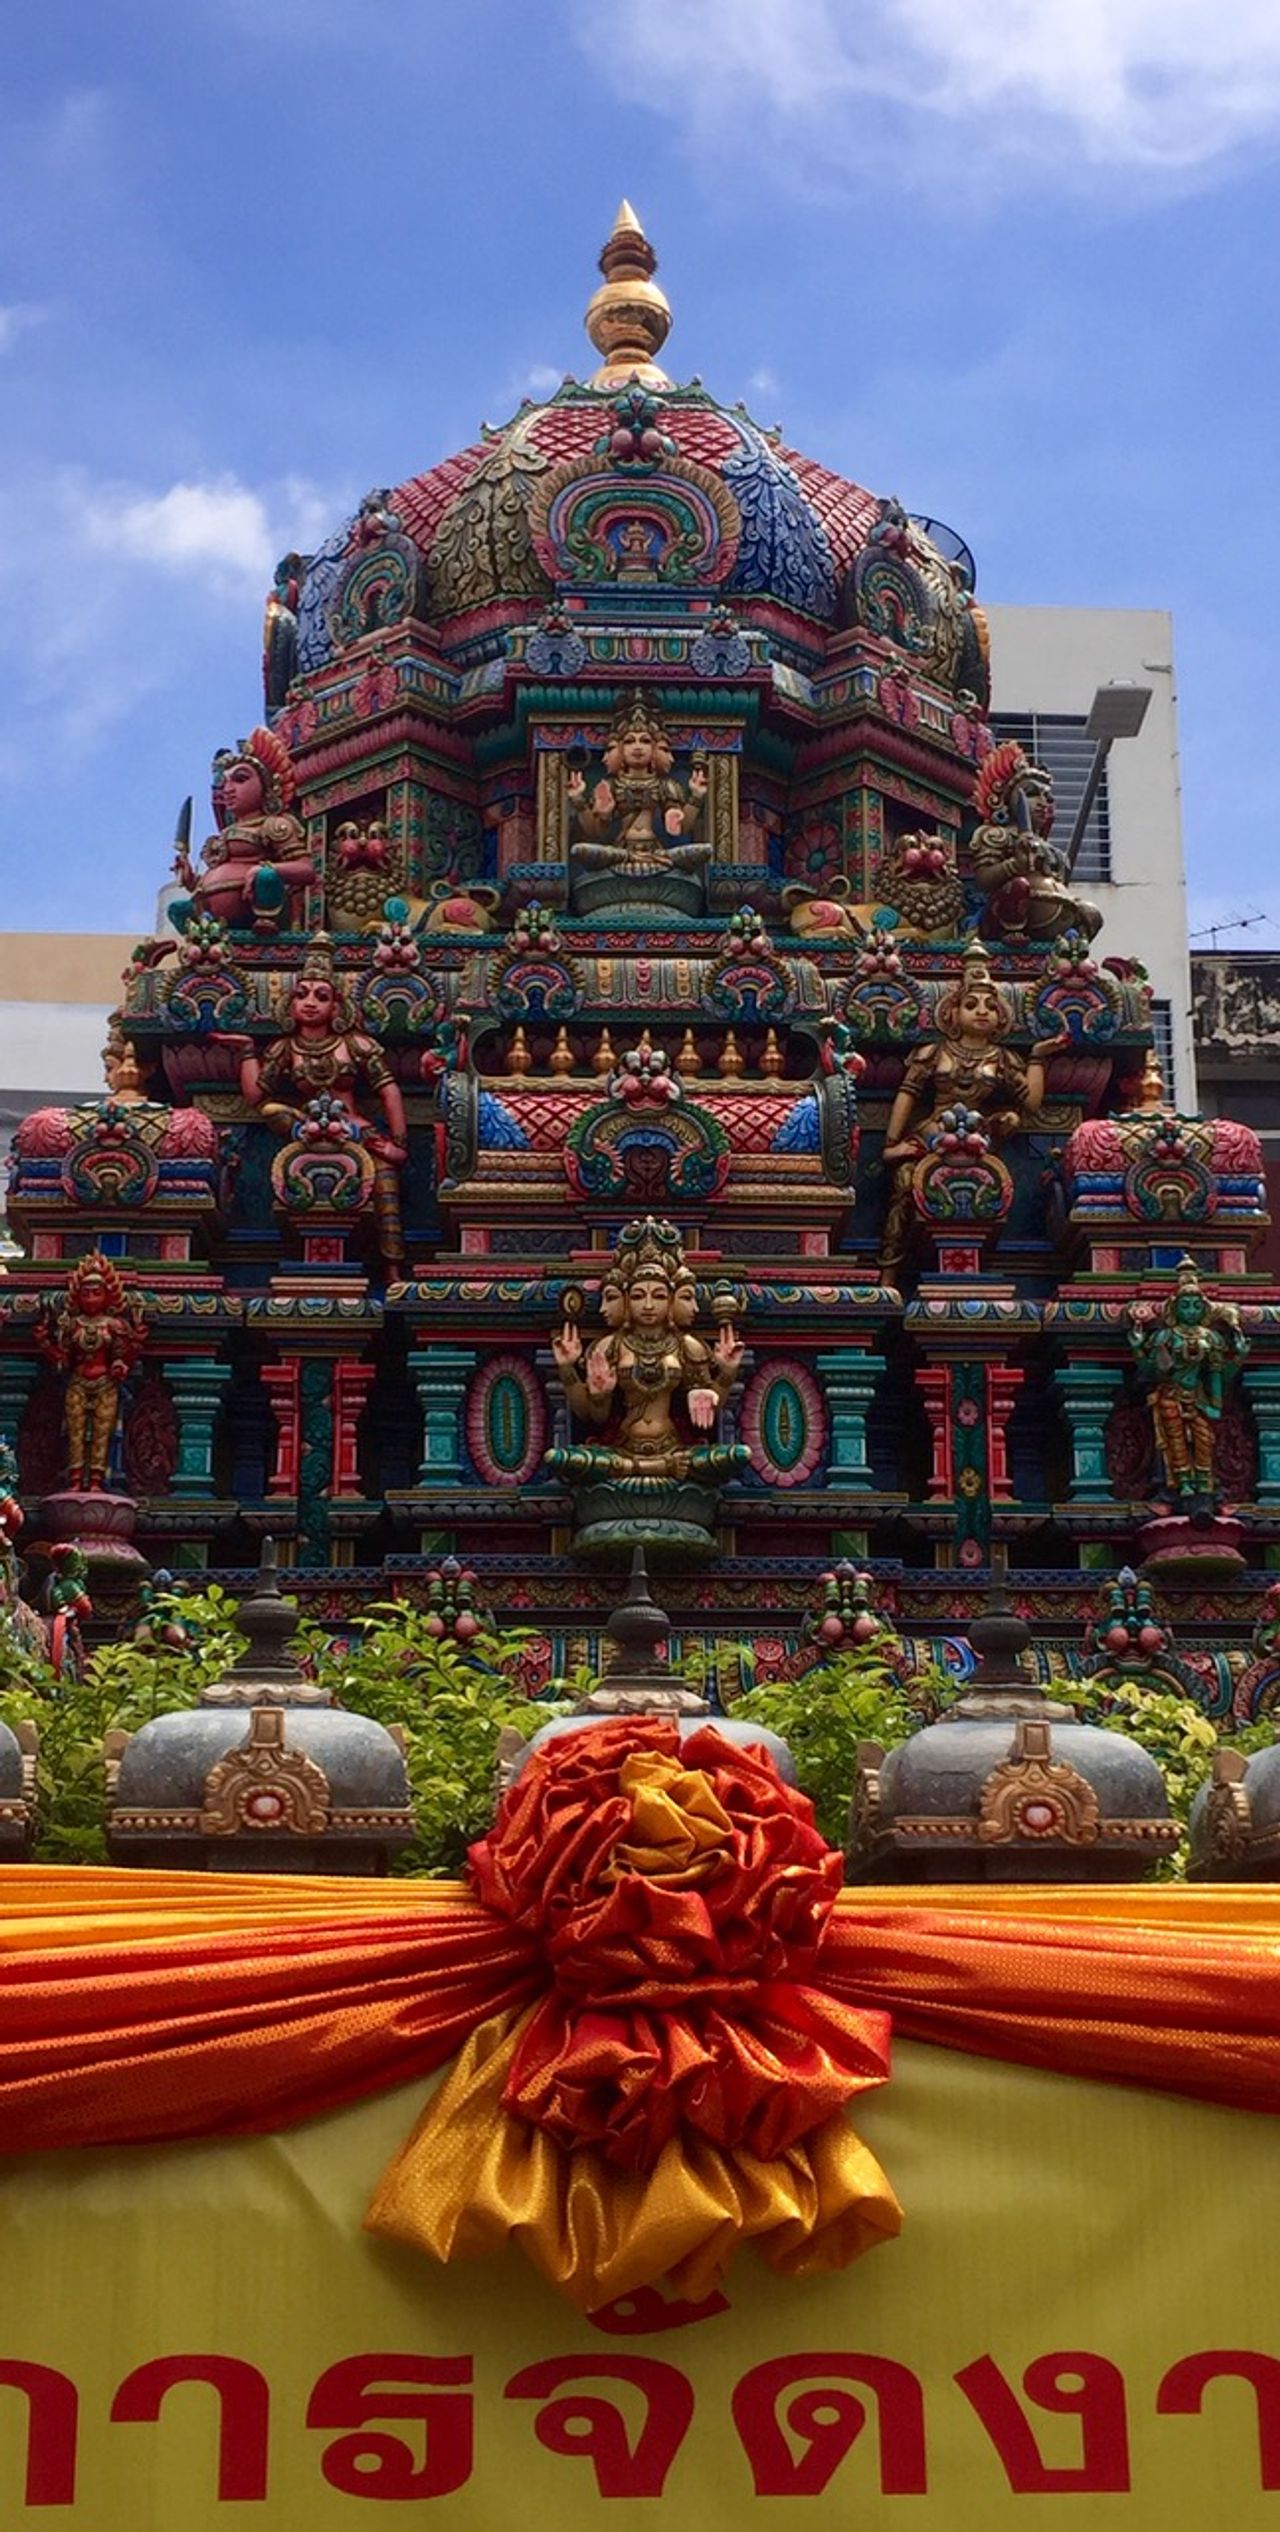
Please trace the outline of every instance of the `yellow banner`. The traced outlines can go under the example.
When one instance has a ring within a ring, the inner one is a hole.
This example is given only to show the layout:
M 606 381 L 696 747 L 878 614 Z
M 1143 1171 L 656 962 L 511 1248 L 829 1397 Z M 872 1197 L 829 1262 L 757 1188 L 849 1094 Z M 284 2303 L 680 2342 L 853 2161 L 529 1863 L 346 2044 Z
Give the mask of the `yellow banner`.
M 517 2255 L 446 2271 L 360 2230 L 375 2179 L 412 2124 L 424 2094 L 418 2086 L 271 2139 L 59 2155 L 0 2165 L 0 2527 L 62 2524 L 81 2532 L 354 2532 L 354 2526 L 433 2521 L 450 2532 L 564 2532 L 654 2524 L 656 2500 L 693 2532 L 840 2524 L 984 2532 L 1056 2521 L 1135 2532 L 1280 2524 L 1280 2277 L 1275 2226 L 1280 2130 L 1269 2120 L 903 2046 L 889 2088 L 859 2103 L 857 2123 L 906 2205 L 905 2232 L 837 2278 L 783 2286 L 744 2254 L 721 2295 L 691 2310 L 649 2293 L 582 2320 Z

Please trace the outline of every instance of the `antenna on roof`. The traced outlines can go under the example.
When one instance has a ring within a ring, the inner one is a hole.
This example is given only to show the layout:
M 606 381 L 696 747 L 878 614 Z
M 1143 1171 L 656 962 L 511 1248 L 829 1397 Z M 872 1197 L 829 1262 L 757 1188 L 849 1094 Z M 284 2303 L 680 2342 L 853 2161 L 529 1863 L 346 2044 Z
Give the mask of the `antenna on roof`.
M 1191 941 L 1208 940 L 1212 949 L 1216 951 L 1221 937 L 1237 931 L 1250 929 L 1267 922 L 1269 918 L 1263 910 L 1255 908 L 1246 913 L 1205 927 L 1188 935 Z

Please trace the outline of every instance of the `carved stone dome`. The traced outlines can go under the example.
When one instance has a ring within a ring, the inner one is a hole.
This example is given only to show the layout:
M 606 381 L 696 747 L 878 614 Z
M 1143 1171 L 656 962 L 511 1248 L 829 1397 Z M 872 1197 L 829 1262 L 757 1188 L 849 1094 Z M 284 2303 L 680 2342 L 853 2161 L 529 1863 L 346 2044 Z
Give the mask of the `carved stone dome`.
M 942 1717 L 887 1753 L 864 1743 L 854 1793 L 848 1863 L 851 1880 L 935 1881 L 1136 1879 L 1172 1851 L 1179 1837 L 1155 1759 L 1127 1736 L 1079 1720 L 1068 1706 L 1051 1701 L 1024 1673 L 1031 1633 L 998 1592 L 989 1611 L 968 1630 L 980 1663 L 976 1684 Z
M 608 357 L 588 384 L 568 378 L 546 403 L 524 402 L 511 421 L 422 473 L 375 494 L 308 560 L 298 597 L 297 668 L 306 677 L 398 610 L 433 625 L 446 651 L 499 650 L 503 633 L 542 614 L 566 586 L 645 578 L 657 588 L 702 586 L 742 621 L 819 651 L 829 630 L 862 623 L 930 673 L 933 649 L 941 682 L 953 692 L 985 686 L 985 632 L 966 585 L 966 570 L 944 558 L 921 521 L 787 444 L 740 405 L 723 407 L 697 382 L 675 386 L 654 363 L 671 318 L 652 278 L 655 257 L 625 202 L 600 261 L 607 281 L 587 312 L 588 331 Z M 638 323 L 621 343 L 611 292 L 623 292 L 623 312 Z

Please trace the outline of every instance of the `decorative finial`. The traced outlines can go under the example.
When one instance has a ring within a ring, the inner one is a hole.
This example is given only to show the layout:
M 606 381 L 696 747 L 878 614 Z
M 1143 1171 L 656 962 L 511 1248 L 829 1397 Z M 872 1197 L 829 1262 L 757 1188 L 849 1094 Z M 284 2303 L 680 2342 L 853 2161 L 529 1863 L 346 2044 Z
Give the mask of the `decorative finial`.
M 587 333 L 603 360 L 589 384 L 603 389 L 637 378 L 647 387 L 666 388 L 673 382 L 654 360 L 671 330 L 671 310 L 665 294 L 652 278 L 658 262 L 634 210 L 624 198 L 598 262 L 605 281 L 590 301 L 585 320 Z

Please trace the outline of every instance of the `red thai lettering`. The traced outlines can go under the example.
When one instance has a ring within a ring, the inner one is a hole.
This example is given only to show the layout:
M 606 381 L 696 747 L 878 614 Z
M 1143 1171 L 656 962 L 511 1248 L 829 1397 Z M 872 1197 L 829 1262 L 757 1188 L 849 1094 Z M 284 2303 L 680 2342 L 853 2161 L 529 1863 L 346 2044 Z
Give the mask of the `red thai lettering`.
M 729 2311 L 729 2299 L 717 2289 L 701 2300 L 691 2301 L 665 2295 L 659 2286 L 648 2284 L 616 2298 L 586 2315 L 592 2326 L 610 2335 L 654 2334 L 682 2327 Z
M 650 2357 L 587 2357 L 550 2358 L 521 2370 L 506 2386 L 506 2397 L 547 2402 L 533 2423 L 538 2440 L 553 2454 L 588 2457 L 594 2466 L 599 2493 L 604 2498 L 661 2496 L 668 2472 L 692 2421 L 694 2392 L 686 2377 L 668 2363 Z M 633 2387 L 643 2396 L 644 2416 L 633 2441 L 624 2412 L 614 2400 L 576 2392 L 568 2398 L 553 2397 L 578 2378 L 611 2381 Z
M 74 2383 L 64 2374 L 40 2363 L 0 2358 L 0 2385 L 24 2393 L 28 2406 L 25 2488 L 26 2506 L 72 2505 L 75 2495 L 78 2412 L 78 2395 Z
M 351 2356 L 334 2364 L 315 2382 L 305 2418 L 309 2428 L 363 2430 L 375 2419 L 415 2420 L 425 2432 L 421 2460 L 405 2437 L 381 2432 L 345 2432 L 323 2450 L 320 2467 L 329 2485 L 349 2496 L 391 2500 L 447 2496 L 464 2485 L 473 2468 L 473 2360 L 469 2357 L 427 2357 L 403 2352 Z
M 1159 2414 L 1200 2415 L 1207 2386 L 1218 2378 L 1237 2378 L 1247 2383 L 1254 2394 L 1257 2416 L 1261 2486 L 1264 2491 L 1280 2488 L 1280 2359 L 1260 2352 L 1235 2349 L 1206 2350 L 1180 2360 L 1169 2369 L 1159 2387 L 1156 2406 Z
M 218 2496 L 223 2502 L 265 2500 L 267 2494 L 269 2411 L 269 2389 L 260 2369 L 239 2358 L 213 2354 L 190 2354 L 155 2359 L 129 2373 L 118 2389 L 110 2412 L 113 2422 L 156 2422 L 166 2393 L 181 2383 L 207 2383 L 219 2399 Z
M 1079 2417 L 1083 2455 L 1079 2464 L 1066 2467 L 1047 2465 L 1019 2399 L 994 2359 L 984 2355 L 954 2377 L 996 2448 L 1014 2493 L 1125 2493 L 1131 2485 L 1125 2390 L 1122 2374 L 1110 2360 L 1086 2351 L 1057 2351 L 1034 2360 L 1024 2371 L 1023 2386 L 1027 2399 L 1051 2414 Z
M 881 2491 L 887 2495 L 928 2493 L 923 2392 L 915 2374 L 897 2361 L 864 2353 L 816 2352 L 775 2358 L 756 2365 L 738 2381 L 731 2398 L 734 2423 L 752 2469 L 757 2496 L 807 2496 L 821 2494 L 861 2434 L 867 2415 L 866 2405 L 855 2393 L 838 2386 L 855 2382 L 874 2395 L 878 2418 Z M 801 2449 L 796 2453 L 789 2438 L 797 2439 Z

